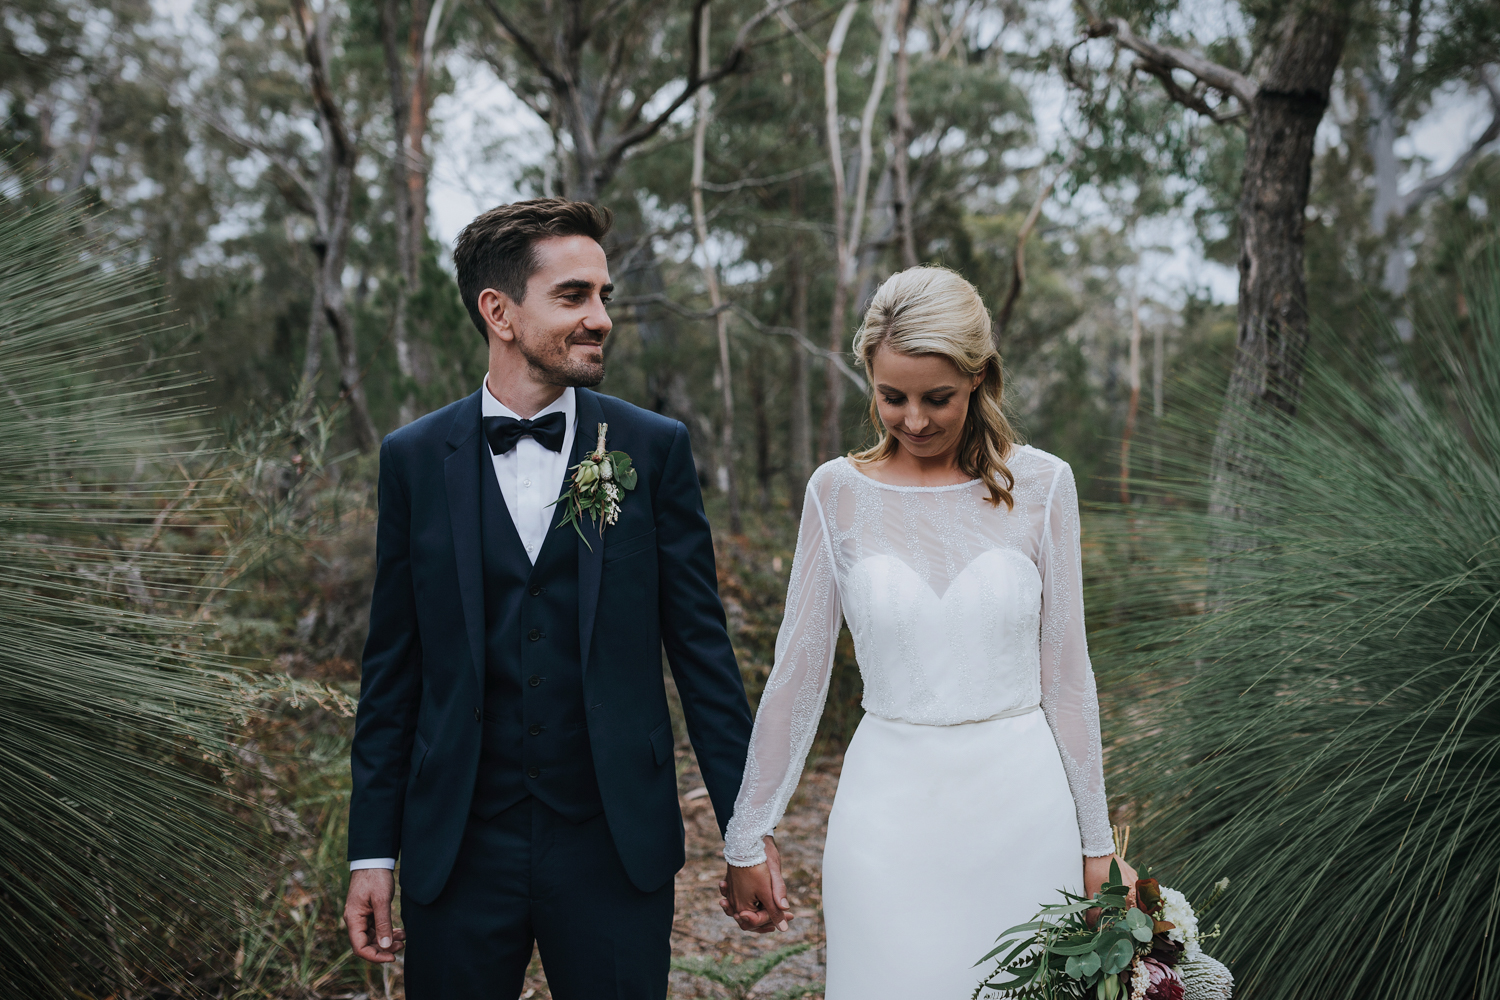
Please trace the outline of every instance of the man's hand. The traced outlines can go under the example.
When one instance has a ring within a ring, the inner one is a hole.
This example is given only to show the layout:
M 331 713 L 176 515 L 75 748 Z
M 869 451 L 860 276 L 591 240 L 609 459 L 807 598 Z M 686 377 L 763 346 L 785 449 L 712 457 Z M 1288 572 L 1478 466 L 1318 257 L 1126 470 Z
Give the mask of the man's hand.
M 392 871 L 381 867 L 352 871 L 344 916 L 352 948 L 359 958 L 376 963 L 388 963 L 394 961 L 396 951 L 401 948 L 406 936 L 404 930 L 392 928 L 391 906 L 394 895 L 394 879 Z
M 786 931 L 794 917 L 790 910 L 778 852 L 773 837 L 768 834 L 764 839 L 767 862 L 750 868 L 728 866 L 726 880 L 720 883 L 721 907 L 726 914 L 734 918 L 741 929 L 763 934 L 776 930 Z

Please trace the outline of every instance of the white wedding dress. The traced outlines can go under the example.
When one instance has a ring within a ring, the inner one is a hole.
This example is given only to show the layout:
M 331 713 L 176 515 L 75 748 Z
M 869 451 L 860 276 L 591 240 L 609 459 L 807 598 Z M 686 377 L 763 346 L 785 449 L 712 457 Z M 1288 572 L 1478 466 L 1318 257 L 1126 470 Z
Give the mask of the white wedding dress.
M 827 695 L 840 616 L 849 624 L 864 685 L 865 715 L 849 745 L 828 826 L 823 870 L 823 905 L 827 939 L 826 1000 L 969 1000 L 983 970 L 972 968 L 1003 929 L 1028 920 L 1061 889 L 1081 890 L 1083 858 L 1113 851 L 1102 772 L 1098 706 L 1085 640 L 1076 488 L 1068 465 L 1043 451 L 1019 445 L 1006 461 L 1015 478 L 1014 509 L 990 506 L 982 482 L 931 488 L 889 486 L 871 480 L 843 458 L 820 466 L 809 483 L 773 671 L 760 701 L 742 785 L 725 839 L 728 862 L 744 867 L 764 861 L 762 838 L 778 824 L 800 777 Z

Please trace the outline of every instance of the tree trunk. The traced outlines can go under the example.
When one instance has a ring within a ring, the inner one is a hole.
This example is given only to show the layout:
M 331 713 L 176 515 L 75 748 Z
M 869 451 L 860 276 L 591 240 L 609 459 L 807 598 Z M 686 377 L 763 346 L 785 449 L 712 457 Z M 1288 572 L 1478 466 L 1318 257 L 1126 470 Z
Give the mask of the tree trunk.
M 1142 328 L 1138 293 L 1133 289 L 1131 299 L 1131 324 L 1128 346 L 1128 380 L 1130 390 L 1125 423 L 1120 443 L 1120 470 L 1119 499 L 1122 504 L 1129 504 L 1131 499 L 1130 484 L 1131 473 L 1130 454 L 1138 417 L 1141 383 L 1141 348 Z
M 1278 43 L 1250 108 L 1238 219 L 1240 230 L 1238 329 L 1236 354 L 1215 441 L 1212 469 L 1211 510 L 1234 520 L 1245 519 L 1250 490 L 1273 479 L 1254 457 L 1248 423 L 1266 414 L 1294 416 L 1300 396 L 1309 334 L 1304 267 L 1304 230 L 1315 135 L 1327 105 L 1332 78 L 1341 58 L 1350 22 L 1349 6 L 1340 0 L 1324 0 L 1315 6 L 1294 6 L 1277 28 Z
M 770 432 L 766 378 L 767 352 L 763 350 L 750 352 L 747 369 L 752 408 L 756 478 L 757 483 L 756 502 L 758 509 L 763 512 L 769 510 L 771 499 L 771 484 L 772 470 L 770 456 Z
M 382 38 L 394 127 L 395 147 L 390 165 L 390 189 L 392 194 L 398 273 L 392 307 L 391 334 L 400 378 L 398 423 L 403 426 L 415 419 L 414 368 L 407 324 L 407 303 L 417 281 L 417 260 L 413 245 L 413 208 L 408 154 L 409 124 L 414 107 L 409 97 L 397 42 L 398 0 L 382 0 L 380 11 Z
M 887 11 L 870 90 L 863 111 L 859 136 L 859 152 L 853 204 L 847 212 L 844 203 L 846 189 L 839 130 L 837 64 L 857 3 L 852 0 L 842 9 L 831 34 L 824 56 L 825 127 L 834 182 L 834 220 L 837 266 L 828 337 L 829 351 L 836 356 L 844 354 L 844 337 L 851 287 L 856 279 L 873 153 L 872 131 L 876 112 L 883 94 L 890 60 L 890 45 L 894 32 L 895 10 Z M 842 452 L 841 414 L 843 398 L 843 376 L 834 365 L 825 368 L 827 400 L 824 416 L 823 456 L 830 459 Z
M 341 396 L 349 405 L 353 432 L 360 449 L 367 452 L 378 446 L 379 438 L 368 410 L 358 358 L 356 337 L 344 297 L 342 282 L 351 231 L 352 195 L 359 149 L 347 129 L 341 108 L 332 88 L 328 59 L 328 38 L 332 9 L 327 7 L 315 17 L 302 0 L 291 0 L 291 7 L 302 36 L 312 97 L 322 141 L 314 210 L 317 229 L 313 244 L 316 260 L 314 309 L 333 331 L 337 350 Z M 312 351 L 321 339 L 320 321 L 315 314 L 309 325 L 309 352 L 299 393 L 304 407 L 315 395 L 315 383 L 307 375 L 314 367 Z
M 735 468 L 734 439 L 735 420 L 727 310 L 723 303 L 715 265 L 710 256 L 703 192 L 706 131 L 710 112 L 711 91 L 705 86 L 697 92 L 691 183 L 691 202 L 695 233 L 703 260 L 702 269 L 714 315 L 718 343 L 723 414 L 721 423 L 718 471 L 719 486 L 727 498 L 731 533 L 742 533 Z M 707 74 L 710 19 L 706 10 L 700 23 L 700 72 Z
M 825 112 L 825 135 L 833 181 L 834 236 L 836 273 L 827 335 L 828 351 L 842 355 L 849 280 L 848 274 L 851 252 L 846 239 L 846 189 L 838 107 L 837 63 L 851 21 L 858 8 L 857 0 L 850 0 L 843 8 L 833 28 L 823 56 Z M 838 455 L 842 449 L 840 422 L 844 389 L 842 377 L 832 363 L 825 366 L 825 399 L 819 461 L 826 461 Z
M 809 379 L 809 358 L 806 350 L 800 344 L 794 346 L 790 355 L 789 459 L 787 469 L 788 490 L 794 515 L 800 518 L 806 485 L 812 470 L 812 426 Z M 808 292 L 809 278 L 803 252 L 802 236 L 799 232 L 794 240 L 788 265 L 791 282 L 791 325 L 808 338 Z M 792 208 L 794 217 L 801 217 L 803 184 L 799 178 L 792 192 Z
M 335 183 L 331 229 L 324 244 L 320 273 L 320 296 L 325 317 L 334 334 L 339 364 L 340 396 L 350 405 L 350 420 L 360 451 L 369 452 L 378 447 L 380 438 L 369 413 L 352 321 L 346 304 L 342 279 L 346 264 L 351 224 L 351 205 L 355 160 L 352 156 L 338 165 L 334 172 Z
M 909 107 L 909 75 L 910 63 L 908 47 L 909 29 L 917 0 L 896 0 L 898 6 L 896 11 L 898 43 L 895 80 L 892 138 L 894 153 L 895 192 L 892 204 L 895 224 L 900 240 L 902 269 L 914 267 L 918 264 L 913 230 L 909 162 L 909 149 L 913 128 Z

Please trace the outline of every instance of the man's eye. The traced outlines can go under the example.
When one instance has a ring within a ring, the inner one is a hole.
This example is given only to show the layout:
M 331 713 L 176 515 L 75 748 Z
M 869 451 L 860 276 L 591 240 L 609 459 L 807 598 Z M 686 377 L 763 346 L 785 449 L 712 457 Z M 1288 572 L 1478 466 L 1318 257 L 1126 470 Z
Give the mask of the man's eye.
M 601 302 L 606 305 L 610 303 L 612 299 L 612 295 L 601 295 Z

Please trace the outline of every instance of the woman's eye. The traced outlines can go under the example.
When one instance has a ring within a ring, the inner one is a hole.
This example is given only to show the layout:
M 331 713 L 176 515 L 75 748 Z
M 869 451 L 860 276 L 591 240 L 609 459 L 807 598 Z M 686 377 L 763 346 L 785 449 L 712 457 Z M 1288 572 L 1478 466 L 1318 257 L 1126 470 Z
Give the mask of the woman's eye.
M 935 407 L 942 407 L 947 405 L 951 400 L 952 396 L 946 396 L 942 397 L 928 397 L 928 403 Z
M 896 406 L 902 405 L 905 401 L 904 397 L 899 397 L 883 396 L 884 401 L 887 405 Z

